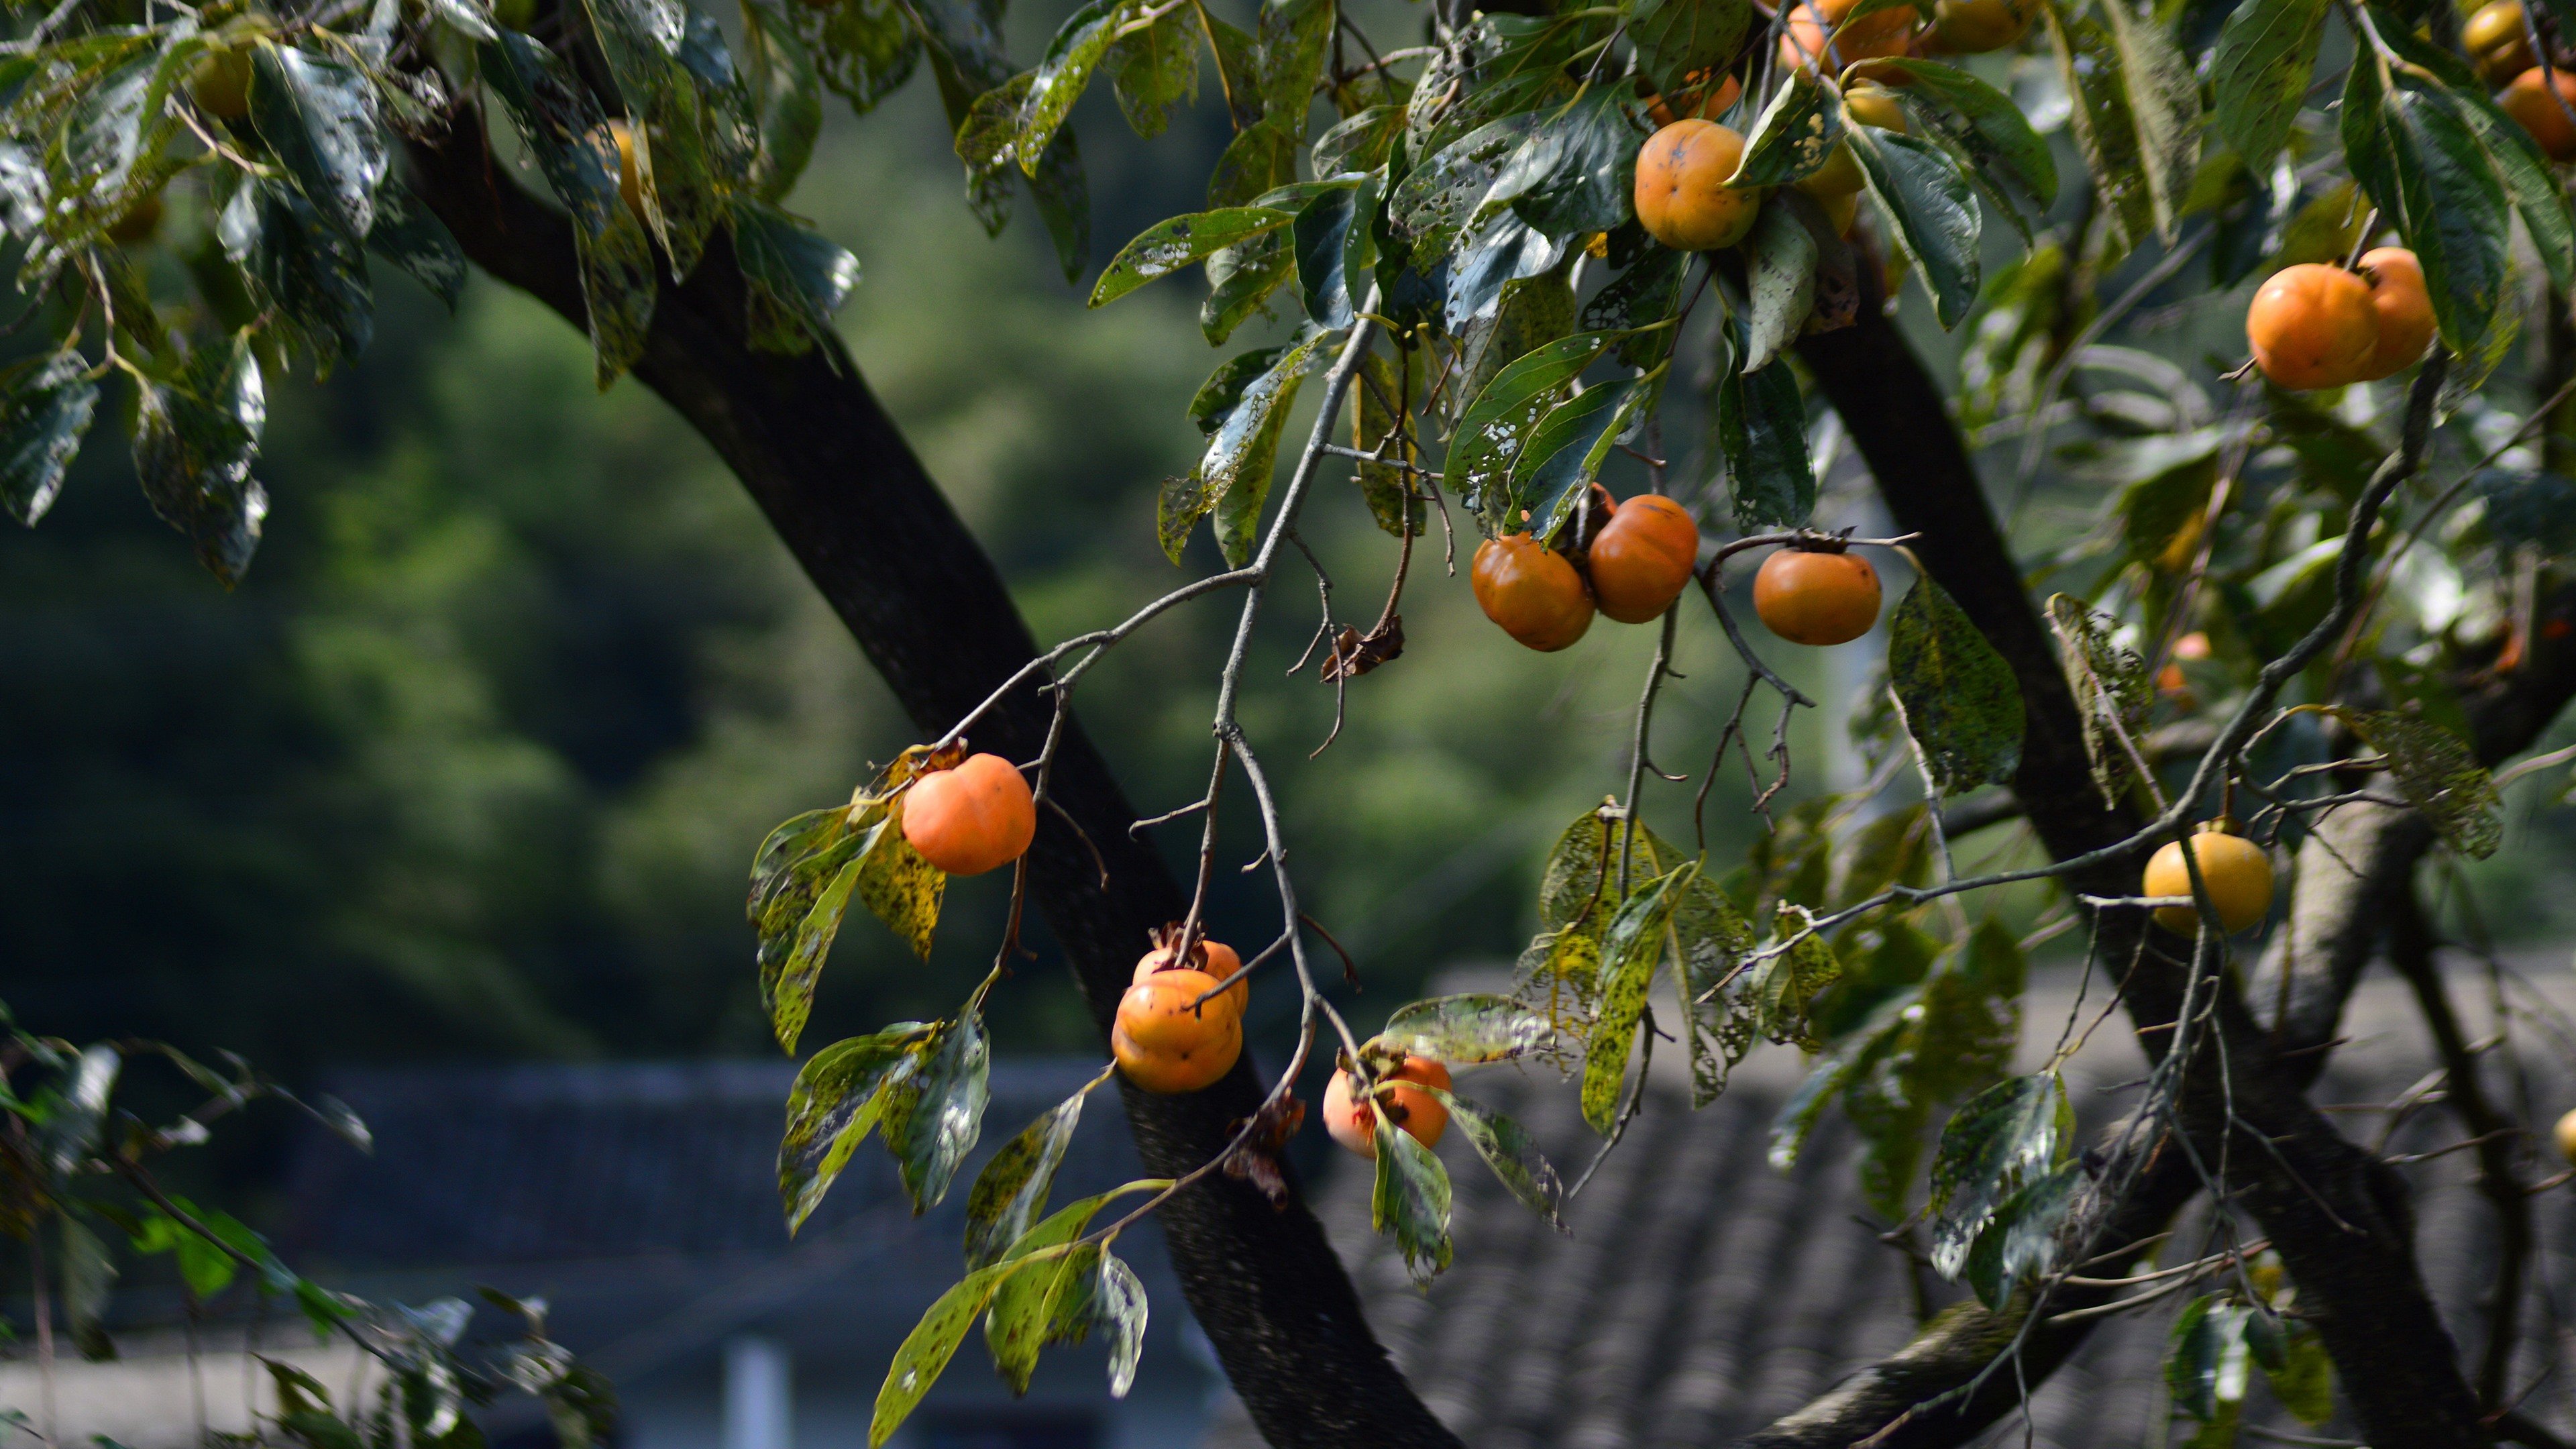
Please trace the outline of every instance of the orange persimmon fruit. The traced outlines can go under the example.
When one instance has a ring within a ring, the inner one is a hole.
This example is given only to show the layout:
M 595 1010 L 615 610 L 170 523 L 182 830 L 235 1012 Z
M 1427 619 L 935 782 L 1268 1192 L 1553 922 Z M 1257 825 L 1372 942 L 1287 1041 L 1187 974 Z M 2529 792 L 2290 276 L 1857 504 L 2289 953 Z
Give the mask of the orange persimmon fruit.
M 979 752 L 952 768 L 918 776 L 904 798 L 902 821 L 905 840 L 930 863 L 950 875 L 976 875 L 1017 860 L 1033 839 L 1036 818 L 1032 791 L 1018 769 L 1001 756 Z

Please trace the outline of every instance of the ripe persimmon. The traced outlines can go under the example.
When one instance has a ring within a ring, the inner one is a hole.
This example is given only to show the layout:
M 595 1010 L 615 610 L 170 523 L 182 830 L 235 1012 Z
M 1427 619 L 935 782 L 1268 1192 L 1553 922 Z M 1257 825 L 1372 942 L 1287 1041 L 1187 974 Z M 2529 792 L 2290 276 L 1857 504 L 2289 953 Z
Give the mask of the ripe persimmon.
M 2576 119 L 2569 114 L 2576 106 L 2576 75 L 2555 67 L 2546 76 L 2536 65 L 2515 76 L 2497 98 L 2497 104 L 2530 134 L 2539 148 L 2553 161 L 2564 162 L 2576 158 Z
M 121 246 L 134 246 L 149 242 L 157 234 L 165 212 L 165 203 L 161 192 L 155 189 L 105 228 L 104 235 L 111 241 Z
M 1695 522 L 1684 507 L 1661 495 L 1643 494 L 1617 506 L 1589 546 L 1588 561 L 1592 591 L 1601 614 L 1617 622 L 1635 624 L 1659 618 L 1689 583 L 1697 564 L 1699 534 Z
M 188 86 L 190 98 L 205 115 L 221 121 L 237 121 L 247 117 L 252 76 L 252 56 L 247 44 L 209 49 L 192 64 Z
M 2032 18 L 2029 9 L 2016 0 L 1937 0 L 1932 36 L 1948 51 L 1965 54 L 1989 53 L 2017 43 L 2027 31 Z
M 2571 1111 L 2559 1119 L 2554 1130 L 2555 1141 L 2562 1158 L 2576 1167 L 2576 1111 Z
M 1644 144 L 1638 156 L 1633 198 L 1638 220 L 1660 243 L 1680 251 L 1710 251 L 1734 245 L 1749 233 L 1758 214 L 1763 194 L 1760 188 L 1728 186 L 1741 161 L 1745 138 L 1731 128 L 1709 120 L 1682 119 L 1657 131 Z
M 1879 613 L 1883 590 L 1872 566 L 1855 552 L 1793 546 L 1780 549 L 1765 559 L 1754 580 L 1753 597 L 1756 613 L 1773 633 L 1791 642 L 1814 646 L 1834 646 L 1859 638 L 1874 625 Z
M 1905 134 L 1909 129 L 1903 104 L 1892 90 L 1881 84 L 1863 81 L 1847 87 L 1843 95 L 1845 110 L 1853 122 Z
M 1001 756 L 979 752 L 950 769 L 931 772 L 916 779 L 904 798 L 902 824 L 905 840 L 931 864 L 951 875 L 976 875 L 1017 860 L 1028 847 L 1036 830 L 1033 794 L 1019 770 Z
M 1190 962 L 1176 960 L 1171 940 L 1166 938 L 1138 960 L 1132 981 L 1141 984 L 1158 975 L 1184 970 L 1196 971 L 1216 980 L 1233 977 L 1243 969 L 1239 953 L 1225 943 L 1203 938 L 1195 944 Z M 1239 1016 L 1248 1004 L 1248 982 L 1211 999 L 1211 1004 L 1225 1004 Z
M 1861 198 L 1858 191 L 1841 195 L 1821 198 L 1820 202 L 1828 220 L 1837 235 L 1849 237 L 1857 220 Z
M 2356 273 L 2323 263 L 2304 263 L 2282 269 L 2264 283 L 2249 306 L 2246 322 L 2248 340 L 2262 373 L 2276 386 L 2292 391 L 2341 386 L 2360 378 L 2378 343 L 2378 316 L 2369 284 Z
M 1200 1002 L 1200 996 L 1219 985 L 1216 978 L 1193 969 L 1162 971 L 1128 989 L 1118 1007 L 1112 1033 L 1113 1054 L 1122 1074 L 1144 1091 L 1165 1095 L 1198 1091 L 1222 1077 L 1234 1065 L 1242 1046 L 1240 1019 L 1226 995 Z
M 2378 328 L 2373 353 L 2356 380 L 2369 381 L 2385 378 L 2422 359 L 2438 327 L 2418 257 L 2411 250 L 2384 246 L 2367 252 L 2360 258 L 2360 269 L 2370 288 Z
M 2462 28 L 2461 43 L 2479 76 L 2491 85 L 2502 85 L 2537 63 L 2523 6 L 2516 0 L 2491 0 L 2469 16 Z
M 640 218 L 644 213 L 644 202 L 635 135 L 630 123 L 620 120 L 613 120 L 608 123 L 618 155 L 618 181 L 620 193 L 628 208 Z
M 1478 549 L 1471 568 L 1471 588 L 1486 616 L 1527 647 L 1544 652 L 1564 649 L 1580 639 L 1590 626 L 1596 607 L 1583 581 L 1569 561 L 1523 532 L 1486 540 Z
M 2272 864 L 2260 844 L 2206 825 L 2192 836 L 2191 846 L 2223 933 L 2232 934 L 2261 922 L 2269 914 L 2274 888 Z M 2149 896 L 2191 896 L 2191 880 L 2180 841 L 2169 841 L 2155 852 L 2144 871 L 2142 893 Z M 2156 923 L 2182 936 L 2196 934 L 2200 918 L 2194 905 L 2156 907 Z
M 1714 119 L 1735 105 L 1742 92 L 1741 81 L 1731 73 L 1718 75 L 1713 82 L 1706 71 L 1691 73 L 1670 95 L 1650 94 L 1643 99 L 1647 114 L 1659 128 L 1686 117 Z
M 1428 1148 L 1434 1148 L 1443 1135 L 1449 1115 L 1446 1107 L 1426 1092 L 1401 1084 L 1365 1103 L 1356 1099 L 1353 1075 L 1346 1070 L 1337 1070 L 1325 1090 L 1322 1112 L 1328 1133 L 1336 1143 L 1364 1158 L 1374 1159 L 1378 1153 L 1373 1132 L 1377 1113 L 1383 1112 L 1391 1123 Z M 1416 1083 L 1449 1090 L 1452 1079 L 1444 1064 L 1431 1058 L 1407 1056 L 1401 1065 L 1379 1074 L 1379 1082 Z
M 1843 22 L 1858 5 L 1860 0 L 1807 0 L 1792 11 L 1777 51 L 1782 70 L 1813 69 L 1838 77 L 1846 67 L 1859 66 L 1855 74 L 1865 79 L 1902 80 L 1901 74 L 1884 67 L 1871 67 L 1861 62 L 1905 55 L 1912 45 L 1917 17 L 1910 4 L 1875 11 L 1845 26 Z

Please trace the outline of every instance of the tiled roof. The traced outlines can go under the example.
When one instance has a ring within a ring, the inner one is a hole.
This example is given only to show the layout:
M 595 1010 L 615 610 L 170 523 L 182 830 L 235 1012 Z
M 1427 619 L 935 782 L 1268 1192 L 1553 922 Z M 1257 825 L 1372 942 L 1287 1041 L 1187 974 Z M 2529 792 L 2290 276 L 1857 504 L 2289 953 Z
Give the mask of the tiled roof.
M 377 1141 L 371 1156 L 314 1133 L 290 1174 L 286 1247 L 298 1257 L 361 1270 L 773 1254 L 789 1248 L 777 1193 L 775 1160 L 793 1063 L 710 1062 L 404 1069 L 347 1073 L 328 1085 L 366 1121 Z M 1025 1059 L 995 1065 L 984 1141 L 949 1201 L 920 1224 L 929 1237 L 953 1245 L 961 1238 L 963 1190 L 984 1155 L 1098 1071 L 1096 1061 Z M 1113 1089 L 1094 1092 L 1056 1191 L 1059 1202 L 1127 1180 L 1135 1160 Z M 872 1147 L 858 1155 L 803 1232 L 810 1238 L 901 1199 L 891 1158 Z
M 1456 1132 L 1439 1149 L 1455 1183 L 1455 1265 L 1425 1293 L 1413 1289 L 1391 1243 L 1368 1232 L 1369 1169 L 1344 1158 L 1320 1189 L 1319 1210 L 1360 1283 L 1373 1325 L 1434 1411 L 1475 1449 L 1712 1449 L 1761 1427 L 1905 1342 L 1915 1330 L 1904 1260 L 1858 1219 L 1850 1134 L 1836 1114 L 1790 1173 L 1766 1165 L 1767 1127 L 1804 1070 L 1796 1052 L 1772 1047 L 1745 1064 L 1720 1102 L 1694 1114 L 1660 1061 L 1649 1105 L 1567 1214 L 1572 1236 L 1559 1236 L 1502 1191 Z M 2154 1433 L 2163 1338 L 2185 1296 L 2153 1310 L 2113 1317 L 2036 1396 L 2034 1443 L 2061 1449 L 2110 1449 L 2169 1442 Z M 2468 1181 L 2471 1153 L 2413 1165 L 2425 1271 L 2464 1347 L 2480 1341 L 2476 1308 L 2492 1269 L 2492 1217 Z M 2420 1080 L 2431 1064 L 2422 1030 L 2400 989 L 2377 982 L 2356 997 L 2335 1066 L 2315 1094 L 2324 1103 L 2386 1102 Z M 1460 1093 L 1512 1114 L 1532 1130 L 1570 1181 L 1598 1141 L 1580 1121 L 1573 1090 L 1551 1071 L 1506 1067 L 1461 1074 Z M 2131 1103 L 2143 1060 L 2114 1019 L 2069 1069 L 2070 1088 L 2090 1126 Z M 2576 1202 L 2565 1188 L 2536 1198 L 2559 1322 L 2576 1322 Z M 2543 1028 L 2517 1027 L 2526 1061 L 2541 1078 L 2535 1120 L 2549 1122 L 2572 1096 Z M 2025 1067 L 2035 1066 L 2067 1017 L 2067 990 L 2040 986 L 2029 1000 Z M 2456 1120 L 2438 1107 L 2416 1116 L 2388 1150 L 2423 1151 L 2462 1139 Z M 2549 1368 L 2550 1311 L 2537 1305 L 2516 1383 L 2529 1384 Z M 2524 1407 L 2554 1425 L 2576 1420 L 2568 1374 L 2548 1380 Z M 1210 1449 L 1251 1449 L 1260 1442 L 1238 1404 L 1227 1402 L 1210 1434 Z M 2288 1419 L 2257 1387 L 2250 1420 L 2305 1434 L 2350 1437 L 2347 1424 L 2311 1430 Z M 1998 1445 L 2022 1443 L 2018 1420 L 1995 1432 Z M 2563 956 L 2548 970 L 2554 995 L 2567 984 Z M 2348 1130 L 2376 1130 L 2377 1117 L 2341 1116 Z M 2463 984 L 2453 992 L 2464 1012 L 2482 995 Z M 1937 1303 L 1961 1294 L 1936 1280 Z

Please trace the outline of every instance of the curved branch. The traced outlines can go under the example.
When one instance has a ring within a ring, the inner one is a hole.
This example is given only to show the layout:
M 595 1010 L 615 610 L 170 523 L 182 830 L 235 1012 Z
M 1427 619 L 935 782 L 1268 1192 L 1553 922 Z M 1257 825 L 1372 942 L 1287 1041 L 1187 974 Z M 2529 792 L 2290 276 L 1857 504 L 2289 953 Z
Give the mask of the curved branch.
M 917 724 L 932 733 L 970 714 L 1039 655 L 1001 579 L 836 343 L 791 358 L 751 350 L 746 339 L 742 283 L 722 232 L 686 283 L 663 287 L 636 377 L 689 421 L 723 457 Z M 1274 1445 L 1338 1449 L 1354 1443 L 1452 1448 L 1458 1443 L 1413 1393 L 1368 1329 L 1353 1287 L 1302 1199 L 1279 1209 L 1249 1184 L 1214 1173 L 1167 1205 L 1161 1218 L 1185 1294 L 1255 1422 Z M 1068 722 L 1056 747 L 1050 793 L 1066 814 L 1045 816 L 1029 856 L 1029 889 L 1066 953 L 1103 1035 L 1150 928 L 1181 918 L 1188 902 L 1155 849 L 1126 830 L 1137 815 L 1079 724 Z M 580 325 L 586 316 L 568 222 L 505 178 L 470 109 L 438 141 L 408 144 L 415 187 L 479 267 Z M 1178 1178 L 1222 1151 L 1262 1095 L 1248 1055 L 1225 1080 L 1203 1093 L 1156 1098 L 1122 1085 L 1129 1121 L 1149 1175 Z M 1030 674 L 984 712 L 977 742 L 1014 759 L 1043 749 L 1054 715 Z M 1086 834 L 1109 873 L 1105 888 Z

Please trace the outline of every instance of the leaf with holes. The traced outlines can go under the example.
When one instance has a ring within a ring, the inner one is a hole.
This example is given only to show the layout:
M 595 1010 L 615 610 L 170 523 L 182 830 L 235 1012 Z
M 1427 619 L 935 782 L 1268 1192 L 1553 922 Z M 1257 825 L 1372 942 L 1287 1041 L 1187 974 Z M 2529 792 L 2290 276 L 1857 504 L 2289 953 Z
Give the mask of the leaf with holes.
M 1489 515 L 1498 521 L 1511 495 L 1511 479 L 1535 432 L 1573 380 L 1595 361 L 1617 334 L 1584 332 L 1539 347 L 1503 368 L 1469 406 L 1453 434 L 1442 484 L 1455 495 L 1482 500 Z
M 1102 63 L 1111 76 L 1115 97 L 1132 130 L 1141 138 L 1152 139 L 1166 130 L 1173 108 L 1195 100 L 1198 90 L 1198 38 L 1195 14 L 1187 8 L 1172 9 L 1142 29 L 1114 40 Z
M 2474 859 L 2486 859 L 2500 847 L 2502 836 L 2501 801 L 2490 774 L 2465 740 L 2438 724 L 2399 711 L 2366 711 L 2338 708 L 2331 711 L 2382 756 L 2402 795 L 2426 816 L 2447 845 Z
M 1500 1182 L 1515 1198 L 1561 1231 L 1567 1231 L 1560 1215 L 1564 1184 L 1539 1149 L 1534 1138 L 1510 1116 L 1428 1085 L 1419 1088 L 1441 1103 Z
M 362 72 L 295 48 L 264 43 L 254 48 L 250 122 L 307 199 L 350 238 L 364 239 L 373 225 L 376 191 L 385 178 L 390 157 L 377 115 L 374 89 Z
M 1418 255 L 1432 257 L 1448 251 L 1502 170 L 1541 122 L 1537 114 L 1517 113 L 1480 127 L 1418 165 L 1390 194 L 1386 210 L 1397 228 L 1412 238 Z
M 944 1198 L 955 1172 L 977 1140 L 988 1095 L 989 1045 L 979 1018 L 972 1014 L 941 1028 L 936 1042 L 924 1048 L 921 1064 L 889 1098 L 881 1124 L 888 1150 L 894 1155 L 916 1216 Z
M 978 1176 L 969 1193 L 965 1244 L 966 1264 L 971 1270 L 999 1260 L 1007 1249 L 1022 1238 L 1045 1208 L 1055 1175 L 1077 1130 L 1090 1084 L 1042 1114 L 994 1155 Z
M 1526 529 L 1534 538 L 1547 543 L 1568 525 L 1614 448 L 1651 409 L 1660 392 L 1660 378 L 1622 379 L 1593 386 L 1551 408 L 1534 428 L 1511 473 L 1512 508 L 1527 515 Z
M 748 338 L 755 349 L 793 355 L 834 340 L 832 318 L 860 281 L 860 264 L 855 255 L 766 202 L 737 197 L 729 212 L 738 265 L 745 284 Z
M 1823 165 L 1848 128 L 1834 93 L 1809 70 L 1792 71 L 1765 105 L 1748 136 L 1733 184 L 1752 186 L 1783 185 L 1809 175 Z
M 18 362 L 0 373 L 0 510 L 30 528 L 49 510 L 93 418 L 98 398 L 98 384 L 89 377 L 85 359 L 75 350 L 67 350 Z
M 1890 617 L 1889 677 L 1906 726 L 1919 749 L 1925 774 L 1935 793 L 1946 796 L 1987 783 L 2009 783 L 2021 759 L 2025 719 L 2020 689 L 2010 667 L 1940 585 L 1927 575 L 1918 578 Z
M 1125 246 L 1105 268 L 1089 299 L 1089 306 L 1099 307 L 1149 282 L 1203 260 L 1222 249 L 1278 231 L 1297 219 L 1294 212 L 1264 207 L 1239 207 L 1175 217 L 1148 229 Z
M 140 380 L 131 455 L 145 494 L 158 516 L 190 538 L 199 560 L 228 590 L 239 582 L 259 541 L 269 502 L 264 487 L 250 475 L 265 422 L 265 395 L 260 367 L 245 332 L 224 343 L 210 343 L 179 360 L 169 374 Z
M 917 1072 L 942 1027 L 906 1021 L 869 1036 L 843 1040 L 816 1053 L 800 1071 L 787 1100 L 787 1122 L 778 1153 L 778 1180 L 790 1235 L 812 1214 L 859 1146 L 881 1122 L 891 1097 Z
M 1392 1228 L 1409 1274 L 1417 1285 L 1426 1285 L 1451 1263 L 1451 1185 L 1445 1169 L 1431 1151 L 1379 1114 L 1375 1124 L 1376 1163 L 1371 1200 L 1371 1230 L 1383 1233 Z
M 1630 218 L 1639 138 L 1620 86 L 1598 86 L 1571 105 L 1548 114 L 1509 157 L 1468 219 L 1472 228 L 1508 206 L 1537 232 L 1553 238 L 1611 230 Z
M 1545 1045 L 1553 1033 L 1546 1019 L 1505 995 L 1471 993 L 1422 999 L 1396 1009 L 1376 1038 L 1413 1055 L 1454 1063 L 1486 1063 L 1513 1059 Z
M 2114 808 L 2136 768 L 2130 745 L 2142 737 L 2154 693 L 2143 658 L 2113 638 L 2114 620 L 2093 611 L 2071 595 L 2054 594 L 2047 603 L 2048 622 L 2057 635 L 2066 672 L 2082 717 L 2084 740 L 2096 785 L 2107 808 Z
M 1606 1138 L 1614 1130 L 1621 1089 L 1653 977 L 1663 957 L 1669 920 L 1689 877 L 1697 876 L 1697 864 L 1686 864 L 1636 888 L 1609 921 L 1602 944 L 1603 980 L 1599 1005 L 1585 1049 L 1580 1099 L 1584 1120 Z
M 1997 1206 L 1992 1217 L 1969 1251 L 1963 1274 L 1980 1299 L 1990 1310 L 2001 1311 L 2018 1285 L 2046 1274 L 2056 1265 L 2059 1235 L 2074 1207 L 2080 1189 L 2087 1180 L 2079 1162 L 2068 1162 L 2028 1182 Z
M 1996 1214 L 2001 1203 L 2025 1183 L 2064 1161 L 2074 1129 L 2073 1111 L 2061 1079 L 2053 1072 L 2009 1079 L 1976 1096 L 1954 1114 L 1942 1133 L 1931 1170 L 1928 1208 L 1932 1225 L 1932 1265 L 1943 1277 L 1956 1280 L 1965 1267 L 1972 1246 Z

